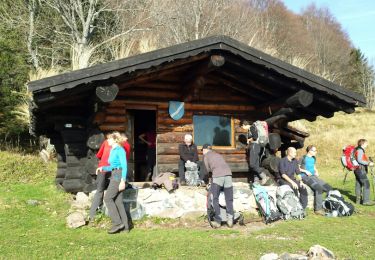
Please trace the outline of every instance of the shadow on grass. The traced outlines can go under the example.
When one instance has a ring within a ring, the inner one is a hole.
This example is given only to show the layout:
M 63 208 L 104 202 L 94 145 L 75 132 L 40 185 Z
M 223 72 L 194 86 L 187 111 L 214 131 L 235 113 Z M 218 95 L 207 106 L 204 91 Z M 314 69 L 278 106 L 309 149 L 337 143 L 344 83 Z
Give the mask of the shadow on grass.
M 350 191 L 338 188 L 337 189 L 341 194 L 347 196 L 349 200 L 350 200 L 354 203 L 356 202 L 356 198 L 355 195 L 350 192 Z

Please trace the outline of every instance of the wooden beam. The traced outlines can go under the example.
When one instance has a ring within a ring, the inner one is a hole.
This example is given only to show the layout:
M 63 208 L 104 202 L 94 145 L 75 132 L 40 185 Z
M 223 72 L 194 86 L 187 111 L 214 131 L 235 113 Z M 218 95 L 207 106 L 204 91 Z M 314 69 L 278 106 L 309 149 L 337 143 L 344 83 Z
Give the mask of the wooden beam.
M 245 85 L 237 84 L 235 80 L 229 80 L 219 75 L 215 74 L 216 80 L 220 83 L 226 86 L 239 92 L 240 93 L 245 95 L 249 97 L 257 100 L 264 101 L 268 100 L 268 97 L 265 95 L 258 92 L 252 91 L 251 87 Z
M 205 80 L 203 76 L 199 76 L 195 78 L 194 78 L 190 81 L 186 83 L 183 87 L 181 98 L 184 102 L 190 102 L 195 98 L 197 97 L 199 93 L 199 89 L 203 87 L 205 84 Z
M 193 98 L 198 96 L 199 90 L 201 88 L 205 85 L 205 81 L 204 76 L 208 74 L 208 73 L 221 67 L 225 64 L 225 57 L 218 55 L 211 55 L 208 60 L 209 61 L 204 62 L 199 66 L 190 71 L 186 72 L 186 76 L 183 85 L 182 89 L 181 100 L 188 102 L 192 100 Z

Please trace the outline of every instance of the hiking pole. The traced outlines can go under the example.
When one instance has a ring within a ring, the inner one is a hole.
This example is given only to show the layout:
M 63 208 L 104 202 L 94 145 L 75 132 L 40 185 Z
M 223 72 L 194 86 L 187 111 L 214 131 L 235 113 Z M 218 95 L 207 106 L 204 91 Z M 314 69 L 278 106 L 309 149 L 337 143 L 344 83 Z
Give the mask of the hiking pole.
M 343 183 L 343 185 L 345 185 L 347 177 L 349 171 L 344 169 L 346 168 L 344 166 L 343 168 L 343 172 L 345 172 Z

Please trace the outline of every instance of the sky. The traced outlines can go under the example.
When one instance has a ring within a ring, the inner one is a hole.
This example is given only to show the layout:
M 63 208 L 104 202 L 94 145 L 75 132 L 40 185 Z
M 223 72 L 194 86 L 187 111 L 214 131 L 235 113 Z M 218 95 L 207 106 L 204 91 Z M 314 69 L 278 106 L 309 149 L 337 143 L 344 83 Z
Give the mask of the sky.
M 332 14 L 341 25 L 343 29 L 349 36 L 353 45 L 361 50 L 371 63 L 375 63 L 375 0 L 282 0 L 288 9 L 296 13 L 300 13 L 300 11 L 311 3 L 315 3 L 317 7 L 328 7 Z

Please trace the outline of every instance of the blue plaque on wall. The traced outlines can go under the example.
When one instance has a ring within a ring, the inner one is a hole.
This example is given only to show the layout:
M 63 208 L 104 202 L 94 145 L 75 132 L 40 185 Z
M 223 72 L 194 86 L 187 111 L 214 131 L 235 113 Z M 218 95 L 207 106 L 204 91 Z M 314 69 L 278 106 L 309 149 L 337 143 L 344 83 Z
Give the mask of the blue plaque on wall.
M 184 113 L 184 102 L 174 101 L 170 101 L 169 104 L 169 113 L 172 119 L 177 120 L 181 119 L 183 117 Z

